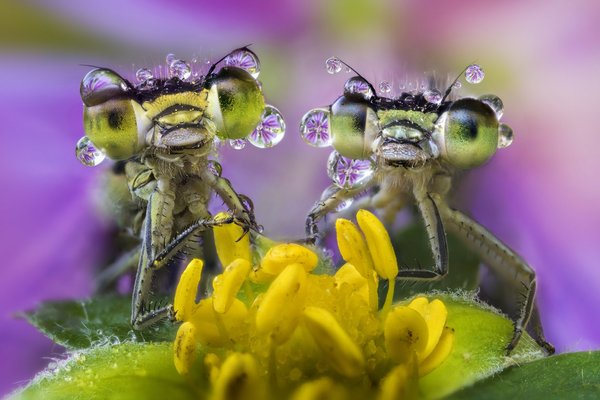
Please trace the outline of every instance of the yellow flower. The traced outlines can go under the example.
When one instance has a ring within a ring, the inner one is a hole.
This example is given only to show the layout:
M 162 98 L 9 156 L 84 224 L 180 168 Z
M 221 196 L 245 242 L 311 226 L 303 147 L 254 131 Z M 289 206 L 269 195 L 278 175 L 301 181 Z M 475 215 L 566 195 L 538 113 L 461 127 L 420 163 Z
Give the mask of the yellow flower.
M 446 326 L 447 310 L 440 300 L 417 297 L 407 305 L 392 305 L 394 284 L 398 270 L 390 239 L 382 224 L 373 214 L 360 210 L 357 216 L 359 229 L 352 221 L 340 219 L 336 224 L 338 245 L 345 262 L 334 275 L 318 271 L 319 256 L 311 248 L 293 243 L 278 244 L 260 239 L 272 247 L 254 252 L 250 241 L 240 240 L 241 228 L 233 223 L 215 227 L 217 254 L 225 270 L 213 279 L 213 293 L 196 303 L 197 292 L 202 273 L 202 261 L 193 260 L 183 273 L 176 291 L 174 305 L 177 319 L 184 322 L 179 329 L 174 347 L 175 366 L 181 374 L 191 374 L 191 366 L 196 362 L 198 349 L 203 348 L 205 379 L 211 384 L 213 399 L 236 398 L 262 398 L 274 390 L 280 396 L 303 400 L 325 397 L 343 399 L 349 394 L 382 399 L 415 398 L 418 391 L 418 378 L 433 370 L 443 362 L 452 350 L 454 331 Z M 378 308 L 378 286 L 380 278 L 389 281 L 388 292 L 383 308 Z

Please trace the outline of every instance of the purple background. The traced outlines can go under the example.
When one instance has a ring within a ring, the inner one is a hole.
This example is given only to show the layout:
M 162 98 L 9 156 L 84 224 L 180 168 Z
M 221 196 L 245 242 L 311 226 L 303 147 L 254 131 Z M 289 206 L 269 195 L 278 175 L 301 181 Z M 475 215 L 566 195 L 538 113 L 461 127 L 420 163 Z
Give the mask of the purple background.
M 188 60 L 197 55 L 213 60 L 241 45 L 252 43 L 262 62 L 261 78 L 268 101 L 280 109 L 288 122 L 288 137 L 275 149 L 224 150 L 224 173 L 242 193 L 250 195 L 257 207 L 257 217 L 271 236 L 301 237 L 305 214 L 327 183 L 324 166 L 329 150 L 308 148 L 298 136 L 298 121 L 309 108 L 329 104 L 341 91 L 348 74 L 327 75 L 323 60 L 334 54 L 349 62 L 376 84 L 384 78 L 397 84 L 409 67 L 421 71 L 434 69 L 454 74 L 476 60 L 486 71 L 485 81 L 462 92 L 475 95 L 491 92 L 500 96 L 506 105 L 504 121 L 514 127 L 515 141 L 511 147 L 498 153 L 488 165 L 468 175 L 472 214 L 522 254 L 538 271 L 540 304 L 548 337 L 560 351 L 600 348 L 598 241 L 600 191 L 596 174 L 600 171 L 598 117 L 600 86 L 600 3 L 594 1 L 549 2 L 544 0 L 492 2 L 470 1 L 457 2 L 348 0 L 291 2 L 203 1 L 139 1 L 107 0 L 96 2 L 8 0 L 0 4 L 0 106 L 1 118 L 0 175 L 2 228 L 0 286 L 0 395 L 23 383 L 61 351 L 39 333 L 11 315 L 47 299 L 76 298 L 91 293 L 91 270 L 99 261 L 107 225 L 97 214 L 93 186 L 99 170 L 84 167 L 74 158 L 74 143 L 83 135 L 78 84 L 87 70 L 78 64 L 101 64 L 130 75 L 137 67 L 157 65 L 168 51 Z

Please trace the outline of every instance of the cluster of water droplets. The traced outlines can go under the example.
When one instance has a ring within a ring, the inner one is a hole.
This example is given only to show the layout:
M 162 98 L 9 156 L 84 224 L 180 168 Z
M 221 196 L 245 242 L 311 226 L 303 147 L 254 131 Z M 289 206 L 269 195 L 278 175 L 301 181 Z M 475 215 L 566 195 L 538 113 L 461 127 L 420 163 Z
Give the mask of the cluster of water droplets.
M 83 164 L 87 166 L 95 166 L 101 163 L 105 158 L 105 154 L 96 147 L 90 140 L 86 135 L 78 140 L 76 147 L 76 156 L 79 161 Z

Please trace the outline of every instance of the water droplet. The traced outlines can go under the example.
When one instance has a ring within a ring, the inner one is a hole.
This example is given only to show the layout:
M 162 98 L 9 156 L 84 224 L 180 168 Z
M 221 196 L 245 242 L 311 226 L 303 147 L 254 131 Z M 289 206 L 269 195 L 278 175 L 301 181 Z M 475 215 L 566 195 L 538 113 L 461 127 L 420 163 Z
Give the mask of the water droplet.
M 260 71 L 260 63 L 258 57 L 252 52 L 246 49 L 241 49 L 233 52 L 226 57 L 224 61 L 225 65 L 237 67 L 245 70 L 251 74 L 255 79 L 258 78 Z
M 232 139 L 234 140 L 229 140 L 229 143 L 232 148 L 236 150 L 240 150 L 246 147 L 246 140 L 244 139 Z
M 144 83 L 149 80 L 153 78 L 153 75 L 151 71 L 147 68 L 141 68 L 136 71 L 136 78 L 140 83 Z
M 332 141 L 329 130 L 329 110 L 322 108 L 319 108 L 308 111 L 302 118 L 300 126 L 301 138 L 308 144 L 315 147 L 326 147 L 331 145 Z
M 260 148 L 269 148 L 278 144 L 283 138 L 285 134 L 285 122 L 279 110 L 273 106 L 267 105 L 263 113 L 261 121 L 250 135 L 249 134 L 248 140 L 253 146 Z
M 191 68 L 189 64 L 185 61 L 181 60 L 175 60 L 170 64 L 170 68 L 169 68 L 171 75 L 176 77 L 183 81 L 190 77 L 191 73 Z
M 87 136 L 85 136 L 78 140 L 76 147 L 76 155 L 81 163 L 87 166 L 95 166 L 101 163 L 105 158 L 105 154 L 94 146 L 93 144 Z
M 334 74 L 339 73 L 342 69 L 343 64 L 342 63 L 337 57 L 331 57 L 327 59 L 325 63 L 326 69 L 329 74 Z
M 479 100 L 486 104 L 492 108 L 496 114 L 496 115 L 499 121 L 503 115 L 504 110 L 504 106 L 502 101 L 499 97 L 489 94 L 491 95 L 484 95 L 479 97 Z
M 431 89 L 433 90 L 428 90 L 424 92 L 424 98 L 429 102 L 435 104 L 440 104 L 442 100 L 443 96 L 441 92 L 440 91 L 436 89 Z
M 373 92 L 370 86 L 367 81 L 360 77 L 356 76 L 349 79 L 345 84 L 344 90 L 346 94 L 358 94 L 362 97 L 367 100 L 373 96 Z
M 363 160 L 347 158 L 334 151 L 330 155 L 328 161 L 328 174 L 335 184 L 343 188 L 355 188 L 366 182 L 372 175 L 374 171 L 374 162 L 370 159 Z
M 462 87 L 462 83 L 458 80 L 453 83 L 453 89 L 460 89 Z
M 383 81 L 379 83 L 379 90 L 383 93 L 389 93 L 391 90 L 391 84 L 387 81 Z
M 472 84 L 477 84 L 481 82 L 484 78 L 485 74 L 482 68 L 477 64 L 470 64 L 465 71 L 465 77 L 466 81 Z
M 174 54 L 172 53 L 168 53 L 165 58 L 165 59 L 167 66 L 170 66 L 172 63 L 176 58 Z
M 82 80 L 80 87 L 80 94 L 83 101 L 87 106 L 94 106 L 100 104 L 125 92 L 129 89 L 127 83 L 116 73 L 110 70 L 98 68 L 87 73 Z
M 352 71 L 352 69 L 348 66 L 346 66 L 345 71 L 347 73 L 351 73 Z
M 500 124 L 498 130 L 498 148 L 505 148 L 511 145 L 512 141 L 513 143 L 514 136 L 512 128 L 509 126 L 505 124 Z
M 208 164 L 208 168 L 210 172 L 217 176 L 221 176 L 222 172 L 222 166 L 217 161 L 213 160 L 209 160 Z

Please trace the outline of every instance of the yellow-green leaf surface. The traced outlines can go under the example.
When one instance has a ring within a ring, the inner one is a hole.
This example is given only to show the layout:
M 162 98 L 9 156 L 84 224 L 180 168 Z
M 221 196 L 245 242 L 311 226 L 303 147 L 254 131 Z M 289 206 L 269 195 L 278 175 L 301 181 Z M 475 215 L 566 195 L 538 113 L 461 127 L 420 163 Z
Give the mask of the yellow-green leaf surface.
M 500 371 L 509 366 L 528 362 L 543 357 L 543 353 L 530 336 L 524 334 L 519 344 L 510 356 L 506 356 L 505 346 L 509 343 L 512 334 L 512 322 L 486 306 L 472 300 L 472 294 L 458 295 L 436 295 L 428 294 L 429 299 L 437 298 L 442 300 L 448 309 L 447 326 L 455 330 L 454 345 L 449 357 L 436 370 L 420 379 L 420 389 L 424 398 L 440 398 L 466 386 Z
M 586 352 L 562 354 L 535 361 L 522 366 L 506 369 L 501 373 L 481 381 L 470 387 L 457 392 L 450 397 L 454 400 L 463 400 L 480 399 L 484 397 L 488 400 L 515 399 L 600 399 L 600 351 Z
M 77 353 L 64 362 L 60 362 L 56 368 L 42 372 L 24 391 L 12 395 L 10 399 L 69 399 L 73 400 L 80 399 L 92 400 L 97 399 L 165 399 L 174 400 L 199 398 L 200 394 L 176 372 L 173 362 L 172 343 L 139 344 L 129 343 L 111 347 L 107 346 Z M 202 385 L 201 379 L 195 385 Z

